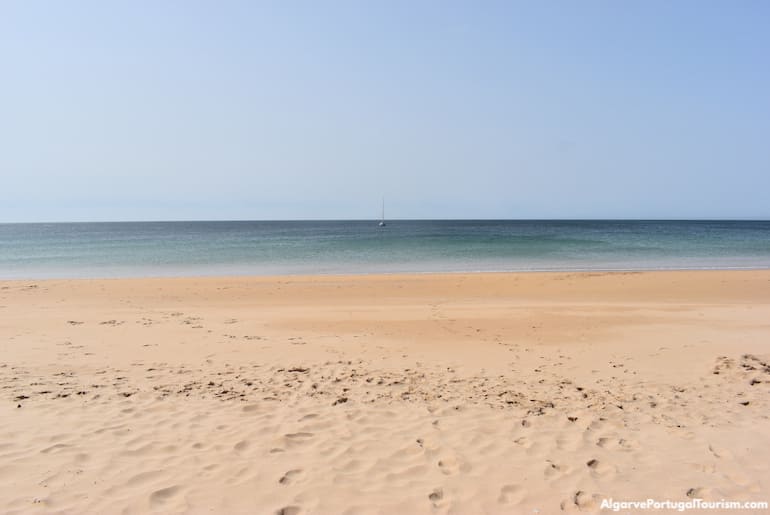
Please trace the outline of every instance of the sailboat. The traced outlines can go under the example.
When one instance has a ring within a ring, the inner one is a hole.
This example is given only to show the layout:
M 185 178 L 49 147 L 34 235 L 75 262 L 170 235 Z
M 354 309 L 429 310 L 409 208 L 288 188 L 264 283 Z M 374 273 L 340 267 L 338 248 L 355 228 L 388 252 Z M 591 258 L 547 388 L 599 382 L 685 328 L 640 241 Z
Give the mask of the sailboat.
M 382 204 L 382 211 L 381 220 L 378 225 L 380 227 L 384 227 L 386 226 L 384 214 L 384 199 L 383 197 Z

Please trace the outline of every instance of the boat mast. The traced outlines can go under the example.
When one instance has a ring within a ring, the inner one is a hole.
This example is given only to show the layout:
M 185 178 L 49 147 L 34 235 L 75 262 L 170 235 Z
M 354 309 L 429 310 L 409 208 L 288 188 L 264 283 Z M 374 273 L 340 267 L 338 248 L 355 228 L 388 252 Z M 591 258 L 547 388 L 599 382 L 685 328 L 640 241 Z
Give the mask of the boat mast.
M 381 220 L 378 225 L 380 226 L 378 227 L 385 227 L 384 208 L 384 196 L 382 199 L 382 207 Z

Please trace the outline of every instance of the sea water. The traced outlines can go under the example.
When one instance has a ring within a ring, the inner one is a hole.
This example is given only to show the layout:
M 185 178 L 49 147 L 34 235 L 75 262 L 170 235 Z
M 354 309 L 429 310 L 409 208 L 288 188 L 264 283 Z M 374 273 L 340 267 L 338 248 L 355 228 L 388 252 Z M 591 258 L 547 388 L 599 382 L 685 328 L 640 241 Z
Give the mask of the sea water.
M 471 220 L 393 220 L 381 229 L 375 221 L 240 221 L 0 224 L 0 278 L 79 278 L 219 275 L 241 275 L 432 272 L 707 269 L 737 269 L 770 268 L 770 221 Z

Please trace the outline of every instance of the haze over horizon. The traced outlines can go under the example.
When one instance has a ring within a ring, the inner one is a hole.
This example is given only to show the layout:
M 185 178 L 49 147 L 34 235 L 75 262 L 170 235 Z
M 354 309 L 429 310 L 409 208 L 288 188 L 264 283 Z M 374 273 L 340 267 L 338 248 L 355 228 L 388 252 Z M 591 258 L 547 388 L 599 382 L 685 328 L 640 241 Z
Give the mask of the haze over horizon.
M 770 134 L 770 34 L 766 30 L 770 8 L 765 2 L 523 3 L 395 2 L 379 5 L 350 2 L 258 4 L 247 2 L 81 2 L 70 4 L 12 1 L 4 4 L 0 21 L 0 56 L 5 74 L 0 86 L 0 171 L 3 183 L 0 222 L 67 221 L 377 219 L 383 194 L 389 219 L 770 219 L 770 153 L 766 135 Z

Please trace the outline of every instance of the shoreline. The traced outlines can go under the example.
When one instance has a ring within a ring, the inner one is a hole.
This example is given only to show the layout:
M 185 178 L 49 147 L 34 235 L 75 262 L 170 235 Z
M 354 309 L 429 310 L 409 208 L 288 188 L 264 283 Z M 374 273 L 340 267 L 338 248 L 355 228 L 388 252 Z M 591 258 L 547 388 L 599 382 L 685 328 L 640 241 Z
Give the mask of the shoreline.
M 412 276 L 445 276 L 470 275 L 561 274 L 580 274 L 603 273 L 603 274 L 689 272 L 753 272 L 770 271 L 770 266 L 750 266 L 744 267 L 726 267 L 664 268 L 594 268 L 510 270 L 472 270 L 434 271 L 356 272 L 303 273 L 257 274 L 227 274 L 153 275 L 99 276 L 42 276 L 36 276 L 6 278 L 0 277 L 0 282 L 59 281 L 100 281 L 123 280 L 217 279 L 278 279 L 323 277 L 342 278 Z

